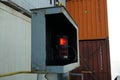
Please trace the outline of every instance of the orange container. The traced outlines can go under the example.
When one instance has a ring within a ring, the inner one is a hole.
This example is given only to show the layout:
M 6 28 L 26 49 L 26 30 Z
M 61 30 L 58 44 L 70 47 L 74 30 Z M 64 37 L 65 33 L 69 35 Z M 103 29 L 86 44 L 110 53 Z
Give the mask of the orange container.
M 97 39 L 104 39 L 108 38 L 108 28 L 107 13 L 107 1 L 105 0 L 67 0 L 66 5 L 66 7 L 69 12 L 73 18 L 76 22 L 79 28 L 79 40 Z

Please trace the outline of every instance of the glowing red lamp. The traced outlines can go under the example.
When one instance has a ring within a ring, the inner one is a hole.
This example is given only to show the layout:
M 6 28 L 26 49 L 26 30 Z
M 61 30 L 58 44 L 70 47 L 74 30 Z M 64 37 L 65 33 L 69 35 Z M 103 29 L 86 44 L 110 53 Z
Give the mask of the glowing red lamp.
M 67 38 L 61 37 L 59 41 L 60 46 L 66 46 L 67 44 Z

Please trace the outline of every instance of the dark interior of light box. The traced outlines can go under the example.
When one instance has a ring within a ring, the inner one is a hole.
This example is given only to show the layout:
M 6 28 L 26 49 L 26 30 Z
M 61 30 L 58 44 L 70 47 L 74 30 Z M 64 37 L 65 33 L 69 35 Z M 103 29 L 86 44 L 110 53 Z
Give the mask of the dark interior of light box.
M 46 37 L 47 35 L 46 40 L 46 50 L 47 52 L 46 57 L 47 61 L 46 59 L 46 65 L 50 66 L 51 65 L 64 65 L 72 63 L 77 62 L 78 58 L 77 60 L 77 31 L 75 27 L 71 23 L 65 15 L 61 13 L 57 14 L 50 14 L 45 16 L 46 20 Z M 68 49 L 68 53 L 69 59 L 66 59 L 64 60 L 57 57 L 58 55 L 58 53 L 56 47 L 57 47 L 56 44 L 57 36 L 67 36 L 68 40 L 68 44 L 69 48 Z

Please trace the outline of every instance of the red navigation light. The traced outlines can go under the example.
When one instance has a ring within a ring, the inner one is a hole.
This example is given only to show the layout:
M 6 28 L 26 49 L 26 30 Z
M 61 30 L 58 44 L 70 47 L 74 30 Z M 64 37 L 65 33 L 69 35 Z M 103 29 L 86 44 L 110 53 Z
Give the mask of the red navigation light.
M 67 44 L 67 39 L 63 37 L 61 37 L 59 43 L 61 46 L 66 46 Z

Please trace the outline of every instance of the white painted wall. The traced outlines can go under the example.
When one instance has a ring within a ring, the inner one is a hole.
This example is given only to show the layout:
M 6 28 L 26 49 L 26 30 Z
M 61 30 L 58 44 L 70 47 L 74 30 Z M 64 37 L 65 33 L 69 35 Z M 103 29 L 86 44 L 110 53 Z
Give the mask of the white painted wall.
M 0 74 L 4 74 L 12 72 L 21 71 L 30 71 L 31 69 L 31 19 L 18 12 L 11 8 L 1 3 L 0 4 Z M 20 75 L 16 75 L 8 77 L 0 78 L 0 80 L 36 80 L 37 78 L 36 74 L 25 74 Z

